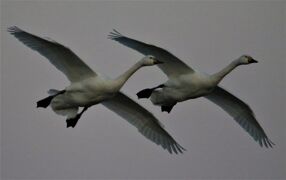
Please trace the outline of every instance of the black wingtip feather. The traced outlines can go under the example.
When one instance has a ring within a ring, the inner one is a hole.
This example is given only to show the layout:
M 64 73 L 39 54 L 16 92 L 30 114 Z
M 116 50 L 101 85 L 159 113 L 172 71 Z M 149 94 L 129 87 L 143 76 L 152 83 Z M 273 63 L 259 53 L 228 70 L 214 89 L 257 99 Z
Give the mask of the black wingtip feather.
M 264 138 L 261 138 L 257 140 L 260 146 L 260 147 L 273 148 L 273 146 L 276 144 L 274 143 L 269 139 L 266 137 L 262 137 Z
M 116 30 L 114 28 L 113 31 L 109 33 L 108 38 L 108 39 L 115 40 L 118 38 L 123 37 L 123 35 Z
M 269 139 L 267 137 L 266 141 L 269 147 L 274 148 L 272 147 L 276 144 L 274 143 Z
M 123 35 L 120 33 L 115 29 L 112 30 L 119 35 Z
M 175 154 L 181 154 L 179 153 L 183 154 L 183 151 L 186 151 L 186 149 L 174 141 L 175 142 L 171 143 L 171 146 L 173 150 L 174 153 L 175 151 Z
M 175 152 L 175 154 L 178 154 L 177 150 L 174 144 L 175 143 L 171 144 L 171 149 L 172 147 L 173 152 Z
M 16 26 L 12 26 L 8 28 L 7 27 L 7 31 L 12 34 L 23 32 L 23 30 L 22 30 Z

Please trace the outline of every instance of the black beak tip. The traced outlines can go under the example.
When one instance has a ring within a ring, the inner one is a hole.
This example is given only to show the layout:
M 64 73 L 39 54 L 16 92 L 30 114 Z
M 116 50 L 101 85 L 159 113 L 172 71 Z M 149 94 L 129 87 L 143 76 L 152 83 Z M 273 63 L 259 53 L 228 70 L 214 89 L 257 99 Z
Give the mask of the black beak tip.
M 251 59 L 250 63 L 258 63 L 258 61 L 253 59 Z
M 164 62 L 157 60 L 156 59 L 156 64 L 163 64 Z

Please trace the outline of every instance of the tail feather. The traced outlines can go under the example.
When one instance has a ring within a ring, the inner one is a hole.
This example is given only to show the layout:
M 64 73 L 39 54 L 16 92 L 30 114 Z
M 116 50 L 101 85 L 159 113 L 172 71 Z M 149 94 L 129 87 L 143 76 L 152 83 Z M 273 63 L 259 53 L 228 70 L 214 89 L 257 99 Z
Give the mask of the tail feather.
M 56 113 L 60 115 L 66 116 L 68 119 L 75 118 L 77 116 L 78 108 L 68 108 L 70 109 L 55 110 L 53 111 Z
M 50 95 L 55 95 L 59 93 L 61 91 L 54 89 L 49 89 L 47 93 Z

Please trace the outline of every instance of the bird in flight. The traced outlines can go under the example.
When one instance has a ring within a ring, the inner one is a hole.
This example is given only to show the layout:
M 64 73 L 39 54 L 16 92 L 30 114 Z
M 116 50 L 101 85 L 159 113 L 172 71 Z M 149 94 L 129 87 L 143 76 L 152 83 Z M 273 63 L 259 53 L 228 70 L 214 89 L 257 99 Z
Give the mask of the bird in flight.
M 70 85 L 63 90 L 58 90 L 52 89 L 47 92 L 51 95 L 37 102 L 37 107 L 47 108 L 50 105 L 53 111 L 57 114 L 67 116 L 67 127 L 75 127 L 82 114 L 90 107 L 100 103 L 104 106 L 117 114 L 137 128 L 140 133 L 148 139 L 165 149 L 167 149 L 169 153 L 182 153 L 185 149 L 177 143 L 167 131 L 163 127 L 157 118 L 147 110 L 120 91 L 121 88 L 125 83 L 136 71 L 142 67 L 156 65 L 162 63 L 152 55 L 147 55 L 142 59 L 136 63 L 129 69 L 115 79 L 109 79 L 100 75 L 95 72 L 88 66 L 75 54 L 68 48 L 52 40 L 44 39 L 42 38 L 27 32 L 15 26 L 8 28 L 8 30 L 11 34 L 25 45 L 47 58 L 57 69 L 64 73 L 70 82 Z M 82 111 L 78 113 L 80 107 L 83 107 Z
M 253 112 L 249 106 L 241 100 L 224 89 L 218 86 L 222 79 L 234 69 L 239 66 L 252 64 L 259 62 L 248 55 L 243 55 L 233 61 L 220 71 L 212 75 L 193 69 L 181 60 L 166 50 L 162 48 L 127 37 L 115 30 L 109 34 L 108 38 L 128 47 L 144 55 L 149 54 L 153 55 L 164 63 L 157 65 L 169 79 L 164 83 L 152 88 L 145 89 L 137 93 L 138 98 L 149 98 L 154 105 L 161 106 L 161 111 L 165 111 L 169 113 L 176 104 L 183 101 L 200 97 L 204 97 L 220 107 L 221 108 L 234 118 L 234 119 L 254 140 L 259 142 L 260 146 L 272 147 L 274 144 L 267 136 L 263 129 L 257 121 Z

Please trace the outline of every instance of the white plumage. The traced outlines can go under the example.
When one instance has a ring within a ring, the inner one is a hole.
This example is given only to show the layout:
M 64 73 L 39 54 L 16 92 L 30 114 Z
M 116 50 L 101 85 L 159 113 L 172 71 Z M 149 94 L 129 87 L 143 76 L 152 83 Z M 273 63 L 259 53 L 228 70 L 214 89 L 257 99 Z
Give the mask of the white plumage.
M 176 103 L 195 98 L 204 97 L 219 106 L 235 119 L 234 120 L 252 136 L 254 140 L 259 142 L 260 146 L 271 147 L 275 144 L 269 139 L 264 131 L 257 121 L 253 112 L 248 105 L 230 93 L 218 86 L 219 82 L 229 73 L 235 68 L 240 65 L 244 65 L 258 62 L 248 55 L 242 56 L 232 62 L 227 66 L 216 74 L 210 75 L 193 69 L 168 51 L 162 48 L 149 44 L 124 36 L 115 30 L 109 34 L 109 38 L 116 41 L 145 55 L 149 54 L 153 55 L 164 63 L 157 66 L 166 74 L 169 79 L 165 83 L 153 88 L 145 89 L 137 93 L 138 98 L 149 98 L 150 96 L 153 104 L 161 106 L 162 111 L 170 112 L 173 107 Z
M 121 92 L 120 91 L 121 88 L 133 73 L 143 66 L 149 66 L 161 63 L 152 56 L 148 55 L 134 65 L 116 79 L 108 79 L 101 76 L 96 73 L 90 68 L 76 55 L 68 48 L 52 40 L 44 39 L 24 31 L 15 26 L 9 28 L 8 31 L 24 44 L 44 56 L 59 70 L 64 73 L 71 83 L 71 84 L 62 91 L 52 89 L 47 92 L 51 95 L 50 96 L 38 102 L 38 107 L 47 107 L 50 103 L 53 110 L 58 114 L 67 116 L 67 127 L 74 127 L 84 111 L 91 106 L 100 103 L 126 120 L 131 124 L 137 128 L 140 133 L 150 140 L 166 149 L 170 152 L 181 153 L 185 149 L 176 142 L 164 129 L 156 118 L 148 111 Z M 78 115 L 77 113 L 79 107 L 85 107 Z

